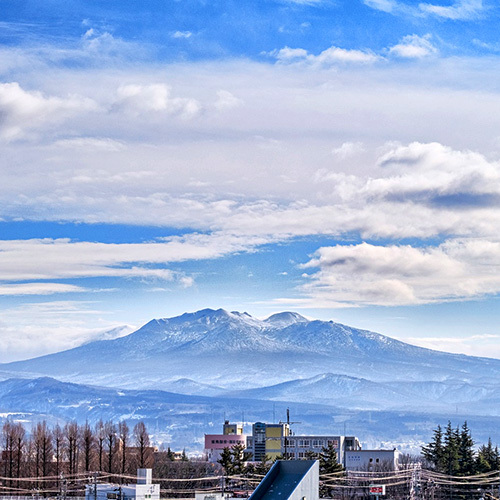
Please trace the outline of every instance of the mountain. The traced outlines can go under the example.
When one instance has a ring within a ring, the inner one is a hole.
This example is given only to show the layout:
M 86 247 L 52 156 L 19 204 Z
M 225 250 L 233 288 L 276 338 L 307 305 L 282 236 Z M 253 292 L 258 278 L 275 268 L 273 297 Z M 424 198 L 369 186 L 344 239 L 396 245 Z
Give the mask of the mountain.
M 310 378 L 292 380 L 271 386 L 226 392 L 225 397 L 253 398 L 279 401 L 300 402 L 309 401 L 310 403 L 328 405 L 356 410 L 387 410 L 420 412 L 424 408 L 427 413 L 440 413 L 453 415 L 459 407 L 461 412 L 471 415 L 500 415 L 498 404 L 500 400 L 500 382 L 492 381 L 488 384 L 471 384 L 460 380 L 432 381 L 411 381 L 375 382 L 364 379 L 329 373 L 325 373 Z
M 475 426 L 478 440 L 494 436 L 500 420 L 500 360 L 445 353 L 413 346 L 379 334 L 328 321 L 309 320 L 293 312 L 278 313 L 262 321 L 245 313 L 206 309 L 176 317 L 153 320 L 131 334 L 117 338 L 91 342 L 73 349 L 24 361 L 0 365 L 0 403 L 0 421 L 12 414 L 26 422 L 46 419 L 52 422 L 69 420 L 126 420 L 132 425 L 139 419 L 144 420 L 158 441 L 200 450 L 204 433 L 219 432 L 219 424 L 227 418 L 250 422 L 283 420 L 287 406 L 299 422 L 294 432 L 340 434 L 346 431 L 357 435 L 370 446 L 393 446 L 403 443 L 414 451 L 424 441 L 428 441 L 433 428 L 455 418 L 455 425 L 467 419 L 471 428 Z
M 413 346 L 379 334 L 328 321 L 309 320 L 296 313 L 286 312 L 261 320 L 244 313 L 206 309 L 193 313 L 187 313 L 177 317 L 153 320 L 129 335 L 110 340 L 96 341 L 62 352 L 28 360 L 0 365 L 0 370 L 7 376 L 37 377 L 52 376 L 62 380 L 118 387 L 161 389 L 179 379 L 189 379 L 198 384 L 204 384 L 230 390 L 259 387 L 329 373 L 365 379 L 378 383 L 400 381 L 434 381 L 459 380 L 469 383 L 486 383 L 500 375 L 500 360 L 445 353 Z

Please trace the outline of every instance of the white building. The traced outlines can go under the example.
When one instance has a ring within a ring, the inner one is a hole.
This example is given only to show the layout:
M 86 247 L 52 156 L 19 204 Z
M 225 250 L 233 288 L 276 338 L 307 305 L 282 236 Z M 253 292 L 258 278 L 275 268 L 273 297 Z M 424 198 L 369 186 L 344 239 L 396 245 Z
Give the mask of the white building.
M 400 452 L 396 449 L 388 450 L 359 450 L 345 451 L 345 466 L 346 470 L 374 471 L 372 472 L 381 471 L 397 470 L 399 467 Z
M 152 483 L 152 469 L 138 469 L 137 480 L 137 484 L 122 484 L 122 485 L 107 483 L 99 483 L 86 486 L 85 496 L 85 500 L 160 500 L 160 485 Z

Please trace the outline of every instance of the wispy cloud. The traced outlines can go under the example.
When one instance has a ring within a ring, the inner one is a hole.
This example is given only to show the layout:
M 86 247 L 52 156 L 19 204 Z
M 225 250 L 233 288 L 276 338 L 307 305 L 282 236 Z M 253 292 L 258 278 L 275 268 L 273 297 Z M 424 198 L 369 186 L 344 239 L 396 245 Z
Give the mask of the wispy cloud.
M 37 240 L 20 240 L 0 241 L 0 281 L 11 283 L 0 285 L 0 294 L 6 295 L 62 293 L 84 291 L 76 286 L 54 283 L 12 283 L 29 280 L 70 279 L 96 277 L 140 278 L 164 281 L 177 281 L 184 287 L 192 286 L 194 280 L 185 274 L 163 267 L 169 264 L 195 260 L 213 259 L 232 254 L 242 250 L 248 250 L 265 242 L 263 238 L 224 235 L 222 234 L 204 235 L 193 234 L 182 237 L 172 237 L 163 242 L 127 244 L 112 244 L 45 239 Z
M 193 33 L 190 31 L 175 31 L 171 36 L 176 39 L 187 39 L 192 37 Z
M 33 283 L 4 284 L 0 284 L 0 295 L 10 296 L 29 295 L 47 295 L 65 293 L 83 292 L 88 291 L 81 287 L 73 285 L 58 283 L 50 283 L 37 282 Z
M 110 313 L 91 302 L 65 301 L 52 301 L 27 304 L 9 308 L 4 308 L 0 325 L 0 335 L 2 339 L 2 349 L 0 353 L 0 362 L 7 362 L 46 354 L 74 347 L 93 340 L 113 339 L 135 331 L 135 327 L 121 324 L 106 318 Z
M 485 7 L 482 0 L 457 0 L 451 5 L 442 5 L 431 3 L 421 2 L 415 7 L 412 3 L 396 0 L 364 0 L 364 4 L 374 9 L 389 13 L 422 17 L 423 16 L 435 16 L 443 19 L 456 20 L 476 20 L 484 14 Z
M 420 3 L 419 8 L 422 12 L 452 20 L 469 20 L 476 19 L 482 15 L 484 8 L 482 0 L 459 0 L 450 6 L 445 6 L 428 3 Z
M 495 334 L 484 334 L 480 335 L 474 335 L 450 337 L 448 336 L 422 337 L 410 337 L 400 338 L 402 341 L 423 347 L 437 350 L 475 356 L 500 357 L 500 346 L 499 342 L 500 336 Z
M 269 55 L 275 58 L 281 63 L 306 63 L 319 66 L 328 66 L 336 64 L 366 64 L 373 63 L 382 58 L 369 50 L 346 49 L 333 46 L 315 55 L 310 53 L 304 49 L 300 48 L 293 48 L 287 47 L 270 52 Z

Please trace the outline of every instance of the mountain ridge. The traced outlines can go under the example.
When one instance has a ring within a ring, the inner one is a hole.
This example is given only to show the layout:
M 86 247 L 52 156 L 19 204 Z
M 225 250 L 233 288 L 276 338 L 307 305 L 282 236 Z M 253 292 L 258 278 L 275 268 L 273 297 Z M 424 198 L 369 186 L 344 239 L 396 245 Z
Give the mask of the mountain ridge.
M 127 387 L 162 388 L 162 383 L 178 378 L 192 379 L 196 382 L 227 389 L 237 383 L 246 388 L 268 385 L 330 372 L 346 375 L 353 375 L 377 382 L 408 380 L 436 380 L 458 379 L 468 381 L 500 375 L 500 360 L 441 352 L 412 345 L 371 331 L 359 329 L 331 321 L 309 320 L 297 313 L 285 312 L 274 314 L 263 320 L 235 311 L 205 309 L 169 318 L 153 319 L 134 332 L 119 338 L 88 343 L 82 346 L 37 358 L 0 365 L 0 369 L 8 375 L 23 374 L 27 376 L 54 376 L 63 380 L 85 383 L 95 381 L 100 385 Z

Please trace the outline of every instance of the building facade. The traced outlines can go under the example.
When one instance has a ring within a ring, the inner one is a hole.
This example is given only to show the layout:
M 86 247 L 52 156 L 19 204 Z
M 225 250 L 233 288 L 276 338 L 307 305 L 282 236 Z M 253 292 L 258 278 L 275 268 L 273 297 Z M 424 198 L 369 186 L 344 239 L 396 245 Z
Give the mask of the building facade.
M 345 462 L 345 466 L 346 470 L 357 470 L 374 472 L 381 471 L 393 471 L 399 469 L 399 463 L 400 453 L 397 449 L 387 450 L 360 450 L 346 451 Z
M 246 448 L 247 436 L 243 432 L 243 424 L 233 424 L 228 421 L 226 421 L 223 426 L 223 434 L 205 434 L 205 447 L 204 451 L 208 461 L 213 462 L 217 462 L 220 458 L 222 451 L 226 448 L 231 448 L 236 445 L 241 445 Z
M 361 446 L 358 438 L 354 436 L 304 435 L 291 435 L 290 429 L 288 423 L 270 424 L 258 422 L 252 426 L 252 435 L 247 437 L 247 452 L 252 456 L 251 460 L 257 462 L 266 459 L 273 460 L 279 456 L 286 457 L 289 459 L 308 459 L 311 453 L 318 453 L 332 443 L 336 451 L 339 463 L 345 465 L 345 453 L 349 450 L 360 450 Z

